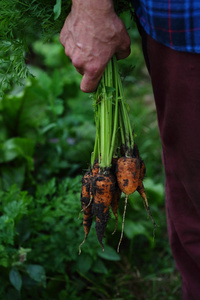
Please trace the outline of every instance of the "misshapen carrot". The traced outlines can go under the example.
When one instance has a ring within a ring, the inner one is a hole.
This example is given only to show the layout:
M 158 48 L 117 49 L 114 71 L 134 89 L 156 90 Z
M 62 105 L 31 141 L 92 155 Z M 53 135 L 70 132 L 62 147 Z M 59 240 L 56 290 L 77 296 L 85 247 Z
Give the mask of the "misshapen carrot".
M 119 252 L 120 245 L 123 237 L 124 226 L 126 210 L 127 206 L 128 198 L 129 195 L 134 193 L 137 189 L 138 187 L 138 183 L 140 175 L 140 163 L 138 158 L 134 157 L 122 157 L 118 159 L 117 164 L 116 172 L 117 182 L 121 191 L 125 194 L 125 200 L 123 216 L 122 225 L 122 229 L 119 244 L 118 242 L 117 252 Z
M 93 212 L 96 217 L 96 223 L 95 227 L 97 235 L 97 237 L 104 251 L 104 246 L 102 242 L 103 236 L 104 238 L 104 234 L 109 218 L 110 214 L 109 210 L 115 189 L 115 177 L 110 173 L 107 175 L 102 174 L 98 173 L 93 179 L 93 185 L 92 183 L 94 199 L 93 206 Z
M 139 159 L 131 157 L 120 157 L 117 162 L 116 175 L 118 184 L 121 191 L 127 195 L 134 193 L 138 186 L 138 182 L 140 174 L 140 166 Z
M 92 206 L 91 195 L 91 173 L 89 172 L 87 172 L 82 179 L 81 201 L 81 205 L 83 213 L 83 224 L 85 235 L 85 237 L 82 243 L 80 244 L 79 249 L 79 255 L 81 252 L 81 247 L 82 245 L 85 241 L 88 235 L 92 224 L 93 218 Z

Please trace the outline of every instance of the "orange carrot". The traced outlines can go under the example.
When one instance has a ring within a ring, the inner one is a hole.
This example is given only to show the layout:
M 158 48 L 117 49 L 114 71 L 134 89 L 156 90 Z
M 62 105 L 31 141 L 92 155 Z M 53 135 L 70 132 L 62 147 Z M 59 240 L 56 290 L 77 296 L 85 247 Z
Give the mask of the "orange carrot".
M 110 207 L 113 196 L 113 194 L 115 190 L 115 177 L 111 174 L 113 173 L 106 174 L 102 174 L 98 173 L 93 179 L 93 185 L 92 183 L 93 189 L 94 200 L 93 205 L 93 212 L 96 217 L 96 223 L 95 230 L 96 228 L 97 237 L 104 251 L 104 247 L 102 241 L 104 234 L 109 218 L 110 214 L 109 207 Z
M 79 249 L 79 255 L 81 252 L 81 247 L 82 245 L 85 241 L 88 235 L 92 224 L 93 216 L 92 210 L 91 193 L 90 194 L 91 186 L 91 176 L 90 172 L 87 172 L 82 179 L 82 184 L 81 199 L 81 203 L 83 214 L 83 224 L 85 235 L 85 237 L 82 243 L 80 244 Z
M 138 186 L 138 182 L 140 174 L 140 168 L 139 159 L 131 157 L 122 157 L 118 159 L 117 164 L 117 168 L 116 172 L 117 180 L 119 187 L 123 193 L 124 192 L 127 195 L 134 193 Z
M 125 195 L 125 200 L 123 216 L 122 225 L 122 229 L 120 238 L 117 249 L 117 252 L 119 252 L 120 245 L 123 237 L 124 226 L 126 210 L 127 206 L 128 198 L 128 196 L 136 191 L 138 186 L 138 183 L 140 175 L 140 163 L 138 158 L 134 157 L 122 157 L 118 159 L 117 164 L 116 174 L 117 178 L 117 182 L 121 191 L 126 194 Z

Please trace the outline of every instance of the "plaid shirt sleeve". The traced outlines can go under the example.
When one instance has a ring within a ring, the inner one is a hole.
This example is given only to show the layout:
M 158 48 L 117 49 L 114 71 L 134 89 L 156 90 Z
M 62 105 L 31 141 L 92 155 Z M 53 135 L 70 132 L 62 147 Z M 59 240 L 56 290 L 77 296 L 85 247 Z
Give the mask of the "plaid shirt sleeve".
M 157 41 L 175 50 L 188 52 L 195 53 L 200 53 L 200 0 L 131 0 L 135 10 L 135 12 L 141 24 L 147 33 L 153 38 Z

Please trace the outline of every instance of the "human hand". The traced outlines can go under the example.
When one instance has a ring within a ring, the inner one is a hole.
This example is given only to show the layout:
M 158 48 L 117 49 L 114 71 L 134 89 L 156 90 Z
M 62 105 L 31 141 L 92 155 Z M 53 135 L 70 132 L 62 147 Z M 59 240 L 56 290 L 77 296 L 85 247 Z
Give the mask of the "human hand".
M 112 0 L 74 0 L 72 6 L 71 12 L 68 16 L 60 33 L 60 41 L 65 48 L 66 55 L 69 56 L 78 72 L 83 75 L 80 88 L 84 92 L 91 92 L 95 91 L 107 64 L 111 57 L 116 53 L 117 59 L 122 59 L 127 57 L 130 53 L 130 38 L 122 21 L 115 13 Z

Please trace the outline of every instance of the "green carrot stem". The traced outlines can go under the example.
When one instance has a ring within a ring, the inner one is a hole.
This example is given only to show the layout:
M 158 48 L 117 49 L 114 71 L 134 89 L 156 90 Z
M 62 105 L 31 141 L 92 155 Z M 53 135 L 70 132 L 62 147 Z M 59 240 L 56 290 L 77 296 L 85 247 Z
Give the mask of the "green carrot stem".
M 111 166 L 112 158 L 117 147 L 116 143 L 119 139 L 116 138 L 118 134 L 118 127 L 120 127 L 120 141 L 123 145 L 127 147 L 127 153 L 129 153 L 133 148 L 134 143 L 133 138 L 130 121 L 128 114 L 127 108 L 125 103 L 121 79 L 119 74 L 117 60 L 114 56 L 109 62 L 102 77 L 101 81 L 97 90 L 96 97 L 96 137 L 95 141 L 94 150 L 91 159 L 91 164 L 94 164 L 95 157 L 99 157 L 99 164 L 101 169 L 103 170 Z
M 119 122 L 121 135 L 121 139 L 122 145 L 125 145 L 125 140 L 124 131 L 124 127 L 123 129 L 124 125 L 122 119 L 122 113 L 120 109 L 119 114 Z
M 125 112 L 127 122 L 129 135 L 130 145 L 131 149 L 133 149 L 134 143 L 133 135 L 131 126 L 130 119 L 129 117 L 127 108 L 125 104 L 124 105 L 124 114 Z
M 105 113 L 104 115 L 105 107 L 104 108 L 105 104 L 105 103 L 104 99 L 102 99 L 100 105 L 101 113 L 100 124 L 101 124 L 100 128 L 101 144 L 100 143 L 101 149 L 101 155 L 100 164 L 99 164 L 101 168 L 104 168 L 106 164 L 105 163 L 105 150 L 104 145 L 105 137 L 105 133 L 103 124 L 105 124 Z
M 121 97 L 122 116 L 122 121 L 123 119 L 124 125 L 125 137 L 127 146 L 130 150 L 133 149 L 134 145 L 134 143 L 132 131 L 130 121 L 128 114 L 127 108 L 124 101 L 124 96 L 122 84 L 121 79 L 119 74 L 118 76 L 118 84 Z
M 117 66 L 117 62 L 115 56 L 113 59 L 114 81 L 114 83 L 113 83 L 115 87 L 115 105 L 114 114 L 113 131 L 111 143 L 110 154 L 110 159 L 111 161 L 113 156 L 115 144 L 116 138 L 116 134 L 118 126 L 118 82 L 117 77 L 118 79 Z
M 110 60 L 105 70 L 104 75 L 102 79 L 102 97 L 100 105 L 101 105 L 101 120 L 100 124 L 101 130 L 100 128 L 101 134 L 101 159 L 100 166 L 102 169 L 107 168 L 109 168 L 111 165 L 112 156 L 110 154 L 110 147 L 112 132 L 112 118 L 113 120 L 112 112 L 113 108 L 112 101 L 112 91 L 108 88 L 113 86 L 113 81 L 112 60 L 111 62 Z
M 99 140 L 100 136 L 99 138 L 100 133 L 99 135 L 100 125 L 100 115 L 99 104 L 97 108 L 96 119 L 96 134 L 95 141 L 94 150 L 91 157 L 91 167 L 93 167 L 95 159 L 98 157 L 99 149 Z
M 109 127 L 109 115 L 108 117 L 109 111 L 109 105 L 108 100 L 107 93 L 105 93 L 105 97 L 104 114 L 104 124 L 101 125 L 104 127 L 104 154 L 103 154 L 105 157 L 105 167 L 108 167 L 109 165 L 108 153 L 109 151 L 108 144 L 109 146 L 109 134 L 110 136 Z
M 127 118 L 125 105 L 124 104 L 123 99 L 121 99 L 121 114 L 124 126 L 124 132 L 126 143 L 128 148 L 130 147 L 129 136 L 129 128 Z

